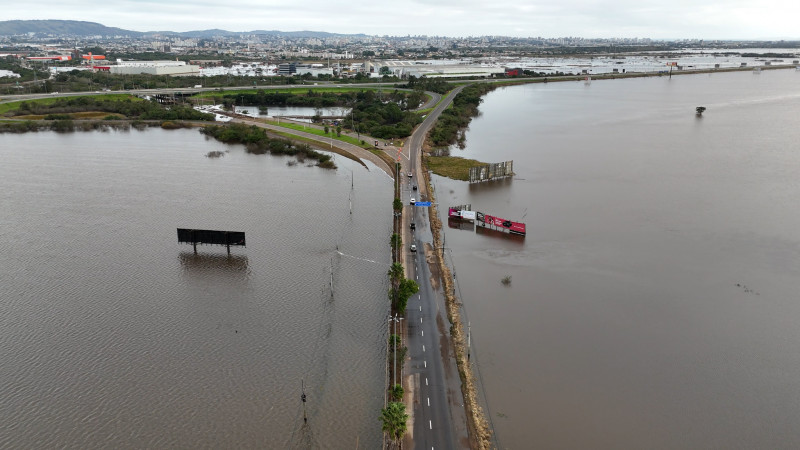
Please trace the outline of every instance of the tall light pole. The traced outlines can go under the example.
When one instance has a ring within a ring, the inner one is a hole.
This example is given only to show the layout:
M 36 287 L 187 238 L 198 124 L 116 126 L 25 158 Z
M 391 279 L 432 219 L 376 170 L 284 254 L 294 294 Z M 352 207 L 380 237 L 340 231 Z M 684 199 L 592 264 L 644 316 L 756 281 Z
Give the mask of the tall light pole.
M 471 324 L 472 323 L 468 322 L 468 361 L 470 360 L 471 338 Z
M 397 385 L 396 381 L 397 371 L 396 363 L 397 361 L 396 357 L 397 351 L 397 331 L 396 333 L 397 324 L 404 319 L 402 317 L 398 317 L 396 313 L 393 319 L 390 315 L 389 320 L 394 322 L 394 331 L 392 339 L 394 357 L 393 370 L 393 386 Z

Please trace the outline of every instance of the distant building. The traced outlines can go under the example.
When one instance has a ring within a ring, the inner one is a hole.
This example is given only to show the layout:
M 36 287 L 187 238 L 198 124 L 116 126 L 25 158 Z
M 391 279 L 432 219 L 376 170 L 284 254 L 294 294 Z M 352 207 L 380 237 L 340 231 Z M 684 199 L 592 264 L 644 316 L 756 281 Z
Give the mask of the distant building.
M 191 65 L 187 64 L 183 61 L 124 61 L 118 60 L 116 65 L 112 65 L 108 66 L 109 72 L 113 74 L 122 74 L 124 75 L 139 74 L 181 76 L 200 75 L 200 67 L 196 65 Z
M 478 64 L 441 64 L 417 61 L 402 60 L 398 61 L 385 61 L 378 63 L 370 63 L 383 67 L 387 67 L 393 75 L 403 78 L 411 76 L 417 77 L 442 78 L 477 77 L 488 78 L 506 74 L 505 68 L 498 66 L 493 66 Z
M 278 75 L 287 76 L 294 75 L 297 71 L 297 65 L 294 63 L 282 63 L 278 65 Z
M 328 75 L 333 76 L 334 72 L 332 68 L 327 68 L 317 64 L 312 65 L 296 65 L 296 74 L 301 76 L 307 74 L 309 74 L 314 77 L 317 77 L 321 75 Z

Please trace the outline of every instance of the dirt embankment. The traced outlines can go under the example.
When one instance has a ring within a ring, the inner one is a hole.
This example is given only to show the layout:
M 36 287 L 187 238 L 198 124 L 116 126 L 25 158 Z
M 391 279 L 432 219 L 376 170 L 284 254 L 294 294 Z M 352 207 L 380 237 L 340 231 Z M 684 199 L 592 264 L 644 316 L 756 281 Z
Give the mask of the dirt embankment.
M 487 450 L 491 448 L 491 438 L 492 432 L 483 410 L 478 401 L 475 378 L 468 360 L 466 350 L 466 341 L 459 309 L 461 305 L 455 296 L 452 273 L 439 252 L 433 252 L 431 262 L 441 275 L 442 286 L 445 294 L 448 318 L 451 325 L 451 340 L 461 381 L 462 391 L 467 418 L 470 441 L 470 447 L 474 449 Z M 434 244 L 434 248 L 442 248 L 441 235 L 442 224 L 437 213 L 435 194 L 431 188 L 427 169 L 422 171 L 430 200 L 433 204 L 430 208 L 430 218 Z

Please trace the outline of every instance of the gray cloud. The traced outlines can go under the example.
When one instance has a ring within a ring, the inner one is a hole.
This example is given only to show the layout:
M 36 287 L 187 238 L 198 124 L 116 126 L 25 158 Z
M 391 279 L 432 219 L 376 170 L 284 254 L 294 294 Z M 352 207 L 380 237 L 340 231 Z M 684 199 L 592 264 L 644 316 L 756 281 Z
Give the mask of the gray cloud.
M 792 20 L 800 14 L 800 2 L 779 0 L 750 1 L 738 0 L 713 0 L 699 3 L 694 0 L 534 0 L 408 0 L 400 2 L 364 2 L 346 5 L 324 0 L 293 2 L 270 0 L 172 0 L 168 1 L 146 0 L 72 1 L 40 0 L 34 3 L 16 2 L 4 6 L 4 19 L 59 19 L 84 20 L 137 31 L 169 30 L 180 31 L 215 28 L 239 31 L 274 29 L 285 31 L 307 30 L 388 35 L 470 36 L 493 35 L 560 37 L 567 36 L 732 39 L 796 38 L 799 34 Z

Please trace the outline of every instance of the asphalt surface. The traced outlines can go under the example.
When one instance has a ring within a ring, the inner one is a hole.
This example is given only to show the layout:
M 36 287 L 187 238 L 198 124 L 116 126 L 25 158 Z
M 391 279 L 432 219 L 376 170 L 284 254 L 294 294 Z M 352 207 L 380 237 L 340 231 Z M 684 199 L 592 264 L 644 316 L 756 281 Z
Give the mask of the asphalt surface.
M 409 448 L 430 449 L 452 449 L 469 447 L 461 384 L 449 338 L 449 324 L 445 310 L 444 297 L 435 267 L 427 263 L 435 251 L 430 227 L 429 208 L 409 205 L 411 196 L 420 201 L 427 201 L 429 197 L 426 186 L 418 180 L 421 168 L 421 146 L 428 131 L 440 113 L 451 103 L 453 97 L 463 88 L 457 88 L 426 117 L 423 123 L 407 141 L 403 152 L 404 160 L 404 172 L 401 195 L 404 202 L 403 221 L 404 262 L 407 277 L 418 282 L 421 290 L 409 300 L 404 323 L 406 329 L 405 344 L 408 348 L 408 358 L 403 370 L 404 387 L 407 393 L 406 401 L 410 406 L 411 420 L 405 446 Z M 416 244 L 417 252 L 409 252 L 411 243 Z M 416 230 L 409 229 L 412 219 L 416 226 Z M 411 178 L 406 176 L 409 170 L 414 174 Z M 414 191 L 412 185 L 417 185 L 418 190 Z

